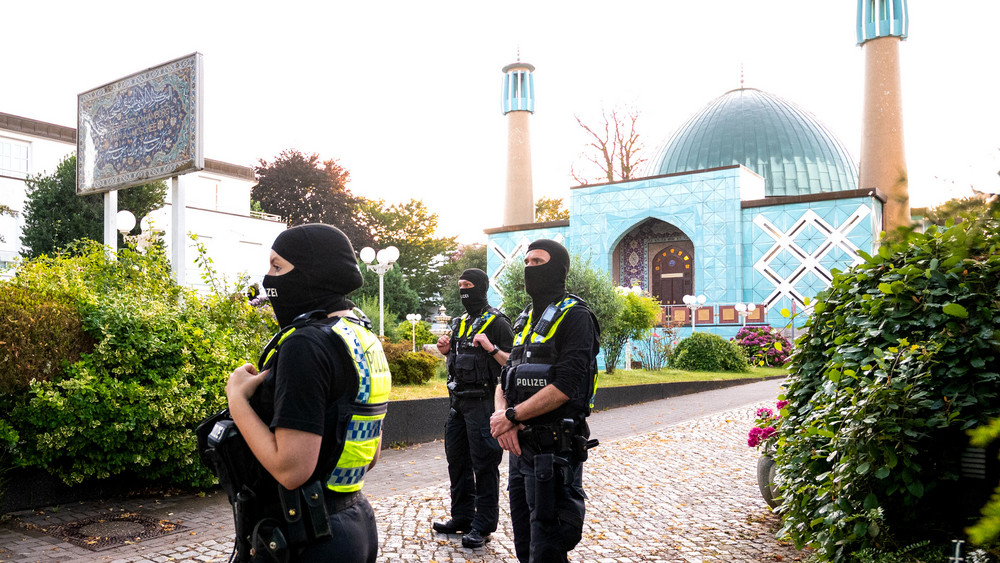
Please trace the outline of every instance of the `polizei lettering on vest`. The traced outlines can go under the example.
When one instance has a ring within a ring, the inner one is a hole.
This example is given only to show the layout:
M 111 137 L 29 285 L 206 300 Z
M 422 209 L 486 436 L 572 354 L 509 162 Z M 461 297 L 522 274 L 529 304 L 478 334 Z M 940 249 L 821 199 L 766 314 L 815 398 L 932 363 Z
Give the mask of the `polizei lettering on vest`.
M 520 387 L 543 387 L 547 385 L 547 380 L 542 378 L 516 378 L 516 385 Z

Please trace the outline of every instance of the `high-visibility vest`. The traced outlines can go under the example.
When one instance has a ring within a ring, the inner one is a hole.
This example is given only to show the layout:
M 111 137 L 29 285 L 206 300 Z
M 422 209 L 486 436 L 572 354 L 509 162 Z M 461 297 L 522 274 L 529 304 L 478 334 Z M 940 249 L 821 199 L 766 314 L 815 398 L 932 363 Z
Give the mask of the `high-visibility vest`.
M 551 341 L 558 331 L 568 311 L 578 305 L 584 307 L 594 317 L 583 300 L 573 295 L 569 295 L 560 301 L 550 306 L 556 308 L 556 312 L 546 327 L 539 323 L 532 327 L 532 305 L 528 306 L 518 318 L 512 351 L 506 368 L 506 382 L 505 389 L 509 399 L 516 404 L 524 401 L 546 385 L 551 384 L 554 378 L 550 366 L 556 361 L 554 346 Z M 588 375 L 590 379 L 584 406 L 588 411 L 593 408 L 598 382 L 595 358 L 591 364 Z M 597 322 L 594 316 L 595 328 Z M 564 407 L 569 408 L 569 403 Z
M 326 485 L 330 490 L 345 493 L 360 490 L 363 486 L 365 473 L 378 452 L 391 384 L 391 374 L 380 340 L 364 324 L 349 317 L 337 317 L 331 325 L 308 324 L 329 332 L 348 349 L 358 380 L 358 393 L 352 397 L 343 397 L 338 400 L 337 415 L 350 414 L 350 419 L 343 434 L 331 437 L 338 441 L 331 451 L 340 453 L 333 468 L 326 477 Z M 301 326 L 297 322 L 279 333 L 265 349 L 259 364 L 262 369 L 279 349 L 282 343 Z

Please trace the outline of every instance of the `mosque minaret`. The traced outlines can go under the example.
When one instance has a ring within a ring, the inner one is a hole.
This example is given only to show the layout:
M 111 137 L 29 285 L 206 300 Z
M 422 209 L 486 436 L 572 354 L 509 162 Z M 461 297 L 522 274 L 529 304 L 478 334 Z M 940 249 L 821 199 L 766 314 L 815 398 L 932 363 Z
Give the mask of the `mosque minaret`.
M 865 72 L 863 126 L 859 170 L 859 189 L 877 188 L 886 194 L 887 199 L 883 209 L 883 229 L 888 233 L 900 226 L 907 226 L 911 223 L 907 172 L 904 149 L 899 50 L 899 43 L 907 37 L 908 23 L 907 0 L 858 0 L 857 39 L 865 54 Z
M 502 111 L 508 120 L 506 190 L 503 220 L 503 226 L 533 224 L 535 207 L 533 193 L 529 117 L 534 111 L 535 102 L 534 97 L 533 65 L 519 61 L 503 67 Z

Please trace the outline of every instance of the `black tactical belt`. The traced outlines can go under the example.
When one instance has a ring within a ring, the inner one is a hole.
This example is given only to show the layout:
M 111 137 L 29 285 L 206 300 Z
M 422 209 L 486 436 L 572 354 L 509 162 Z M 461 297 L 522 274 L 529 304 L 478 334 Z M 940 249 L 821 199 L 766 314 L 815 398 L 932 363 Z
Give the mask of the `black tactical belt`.
M 340 512 L 358 503 L 362 497 L 361 490 L 349 493 L 341 493 L 327 490 L 325 494 L 327 505 L 331 513 L 335 513 Z

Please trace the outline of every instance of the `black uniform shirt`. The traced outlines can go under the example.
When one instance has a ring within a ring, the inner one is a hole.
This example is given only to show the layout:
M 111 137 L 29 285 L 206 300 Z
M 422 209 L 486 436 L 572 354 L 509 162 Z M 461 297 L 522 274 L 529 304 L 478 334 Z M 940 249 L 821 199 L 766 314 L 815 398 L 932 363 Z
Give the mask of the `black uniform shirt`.
M 311 325 L 298 329 L 282 343 L 275 358 L 269 362 L 270 373 L 251 398 L 251 404 L 263 421 L 269 424 L 272 431 L 279 427 L 303 431 L 323 436 L 317 471 L 322 470 L 323 460 L 328 460 L 334 455 L 336 418 L 331 408 L 345 392 L 357 392 L 357 377 L 355 368 L 345 346 L 338 341 L 339 337 L 329 334 L 328 328 Z M 323 477 L 315 474 L 313 478 Z

